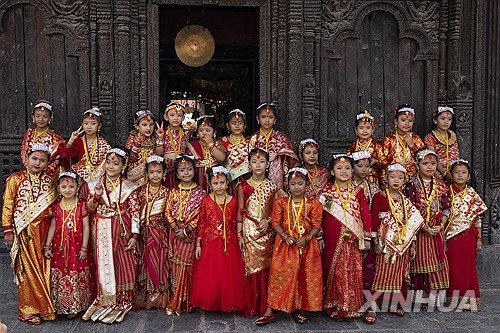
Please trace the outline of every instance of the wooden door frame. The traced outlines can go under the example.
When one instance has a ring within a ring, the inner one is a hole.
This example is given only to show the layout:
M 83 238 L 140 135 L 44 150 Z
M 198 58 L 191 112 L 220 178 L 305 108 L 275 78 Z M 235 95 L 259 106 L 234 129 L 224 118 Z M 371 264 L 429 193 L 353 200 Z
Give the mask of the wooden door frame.
M 159 60 L 159 5 L 166 5 L 197 6 L 207 6 L 244 7 L 259 7 L 259 88 L 260 100 L 268 100 L 271 96 L 271 41 L 270 30 L 271 32 L 270 7 L 269 0 L 237 0 L 231 1 L 207 0 L 203 1 L 199 0 L 152 0 L 148 2 L 147 11 L 147 52 L 148 64 L 147 68 L 148 82 L 148 103 L 154 110 L 158 110 L 160 105 L 159 100 L 159 85 L 160 81 Z

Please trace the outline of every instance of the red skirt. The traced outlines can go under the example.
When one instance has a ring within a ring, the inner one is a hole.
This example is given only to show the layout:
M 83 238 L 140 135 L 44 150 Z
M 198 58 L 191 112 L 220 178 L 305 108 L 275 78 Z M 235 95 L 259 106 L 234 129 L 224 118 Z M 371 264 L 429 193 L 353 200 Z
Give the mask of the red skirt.
M 203 245 L 201 255 L 199 260 L 195 261 L 193 275 L 191 297 L 191 303 L 193 307 L 198 307 L 204 310 L 230 312 L 235 311 L 247 311 L 249 304 L 251 286 L 247 281 L 245 275 L 245 270 L 241 252 L 237 242 L 236 237 L 232 237 L 228 240 L 227 247 L 227 254 L 223 250 L 223 241 L 219 238 L 209 242 Z
M 449 287 L 447 291 L 447 296 L 449 297 L 453 296 L 453 291 L 458 291 L 458 296 L 464 296 L 468 290 L 468 296 L 472 296 L 470 291 L 474 291 L 475 298 L 479 299 L 480 295 L 477 268 L 477 252 L 476 248 L 479 235 L 476 227 L 472 226 L 471 228 L 447 240 L 447 255 L 449 266 Z

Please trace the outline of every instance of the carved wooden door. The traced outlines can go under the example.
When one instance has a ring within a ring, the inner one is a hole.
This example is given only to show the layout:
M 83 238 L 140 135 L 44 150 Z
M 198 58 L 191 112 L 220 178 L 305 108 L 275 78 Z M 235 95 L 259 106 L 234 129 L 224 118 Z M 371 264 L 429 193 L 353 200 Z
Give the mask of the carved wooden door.
M 353 29 L 346 32 L 336 31 L 332 34 L 336 37 L 323 39 L 322 78 L 322 111 L 320 117 L 320 132 L 326 146 L 331 150 L 342 150 L 355 139 L 354 128 L 355 115 L 363 109 L 368 109 L 374 116 L 378 123 L 375 130 L 375 137 L 380 140 L 394 129 L 394 118 L 390 110 L 403 102 L 414 106 L 417 115 L 413 130 L 423 136 L 429 127 L 428 106 L 438 101 L 429 101 L 435 96 L 427 96 L 426 89 L 427 82 L 433 82 L 432 76 L 437 77 L 437 72 L 428 70 L 429 64 L 435 60 L 422 56 L 421 45 L 403 28 L 409 24 L 402 22 L 389 10 L 374 10 L 367 12 L 360 12 L 351 23 Z

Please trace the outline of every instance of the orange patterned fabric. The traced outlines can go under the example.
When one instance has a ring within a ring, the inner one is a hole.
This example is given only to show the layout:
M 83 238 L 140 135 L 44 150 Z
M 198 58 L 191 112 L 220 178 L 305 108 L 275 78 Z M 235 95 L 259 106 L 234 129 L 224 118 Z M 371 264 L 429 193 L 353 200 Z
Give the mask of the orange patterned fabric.
M 52 213 L 50 206 L 56 199 L 53 183 L 50 177 L 43 174 L 37 177 L 29 175 L 27 171 L 21 171 L 10 175 L 7 179 L 3 200 L 2 223 L 4 230 L 11 230 L 14 235 L 14 242 L 11 251 L 12 266 L 14 270 L 15 281 L 18 285 L 18 303 L 20 315 L 38 315 L 47 320 L 55 319 L 55 310 L 51 300 L 50 289 L 50 259 L 44 258 L 42 249 L 45 243 Z
M 380 165 L 381 169 L 385 170 L 389 164 L 400 163 L 407 169 L 407 177 L 413 176 L 416 172 L 416 163 L 414 157 L 415 153 L 419 150 L 425 148 L 425 144 L 419 136 L 413 132 L 411 133 L 414 144 L 414 148 L 410 149 L 404 140 L 397 137 L 396 132 L 393 132 L 384 138 L 381 144 Z
M 300 250 L 296 245 L 287 245 L 281 237 L 276 237 L 274 245 L 273 256 L 271 264 L 269 283 L 268 305 L 272 308 L 290 313 L 298 309 L 309 311 L 320 311 L 323 305 L 321 260 L 318 242 L 314 237 Z M 322 204 L 315 199 L 307 199 L 302 214 L 299 219 L 304 229 L 303 236 L 307 236 L 313 228 L 321 228 Z M 272 222 L 273 226 L 280 226 L 286 231 L 292 222 L 288 218 L 293 214 L 288 197 L 283 197 L 276 200 L 273 206 Z M 298 240 L 299 235 L 295 229 L 291 236 Z

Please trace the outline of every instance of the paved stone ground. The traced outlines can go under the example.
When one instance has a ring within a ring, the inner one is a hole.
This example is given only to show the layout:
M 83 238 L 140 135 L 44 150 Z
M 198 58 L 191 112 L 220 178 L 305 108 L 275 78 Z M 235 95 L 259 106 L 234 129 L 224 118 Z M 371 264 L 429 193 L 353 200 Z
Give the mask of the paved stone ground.
M 94 332 L 240 332 L 260 331 L 265 332 L 294 332 L 298 331 L 311 332 L 419 332 L 425 331 L 425 333 L 452 332 L 500 332 L 500 289 L 488 289 L 482 291 L 482 299 L 483 307 L 482 311 L 474 313 L 469 312 L 451 313 L 436 312 L 430 313 L 409 313 L 402 319 L 386 313 L 379 314 L 377 323 L 371 326 L 367 325 L 360 319 L 350 323 L 345 322 L 337 323 L 322 313 L 309 314 L 309 323 L 302 325 L 296 324 L 287 314 L 279 313 L 279 322 L 263 327 L 254 326 L 253 321 L 233 314 L 196 311 L 186 315 L 169 317 L 165 313 L 154 310 L 143 310 L 137 313 L 131 312 L 121 324 L 108 325 L 99 323 L 82 322 L 78 319 L 69 320 L 62 318 L 36 326 L 29 326 L 17 321 L 17 304 L 13 294 L 8 295 L 9 300 L 2 300 L 0 304 L 0 319 L 9 326 L 9 332 Z

